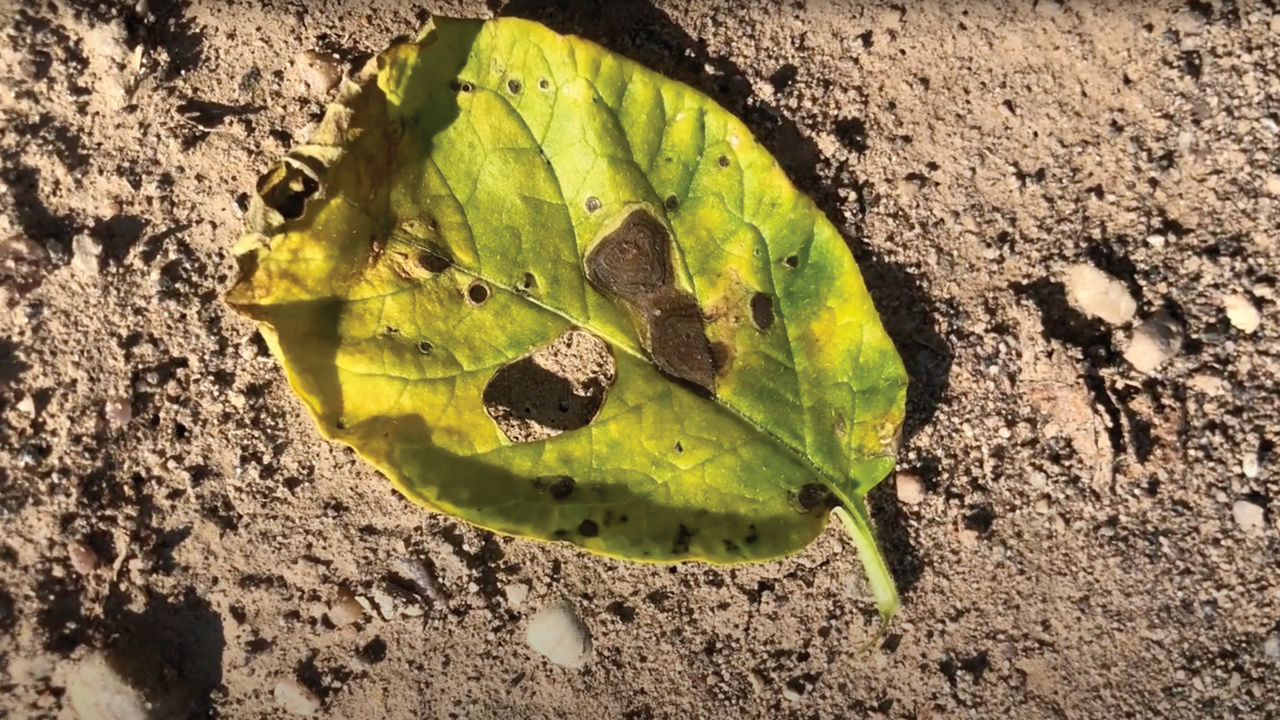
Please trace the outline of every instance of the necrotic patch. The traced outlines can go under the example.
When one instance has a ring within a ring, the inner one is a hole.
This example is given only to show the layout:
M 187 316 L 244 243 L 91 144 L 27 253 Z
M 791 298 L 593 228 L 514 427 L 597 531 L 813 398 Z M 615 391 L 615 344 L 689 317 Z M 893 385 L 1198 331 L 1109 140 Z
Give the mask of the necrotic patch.
M 619 227 L 600 240 L 585 258 L 588 278 L 593 285 L 624 300 L 639 301 L 671 282 L 670 239 L 666 228 L 649 213 L 637 210 L 632 212 Z
M 693 384 L 709 392 L 713 389 L 715 366 L 701 311 L 694 296 L 675 287 L 671 256 L 672 241 L 669 231 L 650 211 L 634 208 L 618 227 L 602 237 L 587 254 L 585 261 L 588 279 L 594 286 L 626 307 L 656 367 L 667 375 Z
M 752 297 L 750 301 L 750 305 L 753 322 L 756 328 L 763 331 L 769 329 L 774 322 L 773 301 L 772 297 L 764 293 L 757 292 Z
M 486 385 L 482 397 L 487 412 L 507 438 L 514 442 L 538 442 L 586 426 L 593 420 L 604 402 L 607 389 L 616 378 L 616 364 L 605 342 L 587 331 L 575 328 L 567 331 L 548 344 L 498 370 Z

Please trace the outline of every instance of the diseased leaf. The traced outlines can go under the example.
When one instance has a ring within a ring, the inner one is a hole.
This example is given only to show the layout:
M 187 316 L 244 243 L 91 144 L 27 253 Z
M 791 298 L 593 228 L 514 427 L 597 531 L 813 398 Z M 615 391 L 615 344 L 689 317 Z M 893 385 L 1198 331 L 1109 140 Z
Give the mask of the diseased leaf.
M 344 88 L 310 143 L 295 149 L 261 180 L 237 254 L 242 272 L 227 301 L 255 320 L 325 436 L 350 444 L 414 501 L 499 532 L 572 542 L 588 550 L 636 560 L 736 562 L 771 558 L 801 549 L 821 531 L 832 508 L 839 507 L 867 567 L 883 613 L 892 613 L 897 597 L 870 530 L 861 497 L 891 470 L 903 412 L 906 377 L 842 237 L 738 120 L 702 94 L 592 44 L 522 20 L 467 21 L 435 19 L 414 42 L 394 46 Z

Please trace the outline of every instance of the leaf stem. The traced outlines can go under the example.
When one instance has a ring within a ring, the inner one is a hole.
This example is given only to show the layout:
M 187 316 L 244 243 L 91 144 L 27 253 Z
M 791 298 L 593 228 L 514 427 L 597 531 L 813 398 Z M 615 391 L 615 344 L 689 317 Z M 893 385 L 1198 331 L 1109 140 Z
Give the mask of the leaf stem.
M 845 507 L 836 506 L 835 511 L 853 541 L 856 548 L 882 620 L 886 622 L 895 614 L 899 607 L 899 598 L 894 580 L 878 546 L 865 504 L 861 495 L 852 495 L 848 500 Z

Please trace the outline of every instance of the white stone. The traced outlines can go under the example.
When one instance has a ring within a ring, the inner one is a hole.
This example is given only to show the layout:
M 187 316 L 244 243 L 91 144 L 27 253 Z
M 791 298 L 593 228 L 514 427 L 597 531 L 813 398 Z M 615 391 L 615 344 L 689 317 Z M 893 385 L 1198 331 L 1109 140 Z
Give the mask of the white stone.
M 132 411 L 130 399 L 117 397 L 107 400 L 104 405 L 104 417 L 110 424 L 116 427 L 122 427 L 128 424 L 132 418 Z
M 1241 470 L 1245 477 L 1251 479 L 1257 478 L 1260 469 L 1259 464 L 1259 454 L 1256 448 L 1249 448 L 1244 454 L 1241 460 Z
M 15 409 L 24 414 L 30 416 L 34 416 L 36 411 L 33 395 L 26 395 L 15 405 Z
M 102 249 L 100 243 L 90 235 L 80 234 L 73 239 L 72 246 L 73 257 L 71 263 L 76 270 L 89 274 L 98 272 Z
M 312 716 L 320 709 L 320 700 L 313 692 L 295 679 L 290 678 L 278 682 L 273 689 L 273 696 L 277 705 L 290 714 L 301 716 Z
M 1280 174 L 1274 174 L 1274 173 L 1267 176 L 1264 182 L 1264 189 L 1270 194 L 1280 196 Z
M 1264 654 L 1270 659 L 1274 661 L 1280 661 L 1280 630 L 1270 634 L 1264 642 L 1263 647 Z
M 1247 296 L 1238 293 L 1227 296 L 1223 300 L 1223 305 L 1227 316 L 1232 325 L 1243 332 L 1252 333 L 1256 331 L 1260 325 L 1261 319 L 1260 312 Z
M 1137 309 L 1137 304 L 1123 282 L 1088 264 L 1076 264 L 1069 269 L 1066 276 L 1066 287 L 1069 298 L 1075 306 L 1088 315 L 1099 318 L 1113 325 L 1128 323 L 1133 319 Z
M 585 665 L 591 653 L 592 645 L 589 632 L 577 617 L 566 601 L 560 601 L 548 606 L 539 612 L 530 620 L 527 631 L 527 641 L 532 648 L 555 664 L 571 668 L 577 668 Z
M 67 684 L 67 694 L 70 705 L 80 720 L 148 720 L 150 716 L 149 706 L 143 693 L 132 685 L 109 665 L 105 657 L 95 653 L 83 659 L 73 672 Z
M 364 609 L 351 592 L 342 589 L 327 610 L 327 616 L 331 623 L 337 627 L 343 627 L 357 621 L 362 617 Z
M 1166 362 L 1176 356 L 1181 347 L 1183 336 L 1181 325 L 1166 312 L 1160 311 L 1145 320 L 1134 330 L 1132 338 L 1124 353 L 1124 357 L 1135 369 L 1145 374 L 1149 374 Z
M 919 503 L 924 499 L 926 490 L 922 479 L 913 473 L 904 472 L 896 474 L 894 480 L 897 499 L 904 505 L 914 505 Z
M 530 590 L 530 586 L 523 582 L 515 582 L 505 587 L 505 592 L 508 604 L 513 608 L 517 608 L 523 604 L 529 595 Z
M 1248 500 L 1242 499 L 1234 502 L 1232 510 L 1235 521 L 1245 533 L 1256 534 L 1263 530 L 1265 523 L 1265 512 L 1263 507 Z

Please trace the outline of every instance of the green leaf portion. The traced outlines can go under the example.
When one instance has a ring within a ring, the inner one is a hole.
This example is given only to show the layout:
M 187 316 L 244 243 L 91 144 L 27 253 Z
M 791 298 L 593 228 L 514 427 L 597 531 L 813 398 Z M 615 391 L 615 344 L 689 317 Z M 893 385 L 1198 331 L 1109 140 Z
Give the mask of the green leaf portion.
M 511 18 L 485 22 L 436 19 L 415 42 L 394 46 L 343 91 L 310 143 L 296 149 L 262 180 L 238 253 L 243 273 L 227 300 L 256 320 L 325 435 L 350 444 L 414 500 L 500 532 L 573 542 L 590 550 L 634 559 L 730 562 L 774 557 L 804 547 L 821 529 L 833 503 L 852 511 L 865 558 L 885 577 L 860 498 L 891 470 L 904 404 L 905 374 L 841 236 L 740 122 L 705 96 L 579 38 L 560 36 L 535 23 Z M 486 411 L 483 391 L 495 372 L 578 327 L 604 339 L 616 363 L 616 377 L 592 422 L 537 442 L 511 442 Z M 583 260 L 634 212 L 652 217 L 670 254 L 661 302 L 632 303 L 587 280 Z M 717 362 L 714 379 L 702 389 L 666 376 L 654 330 L 674 296 L 700 309 L 702 342 Z

